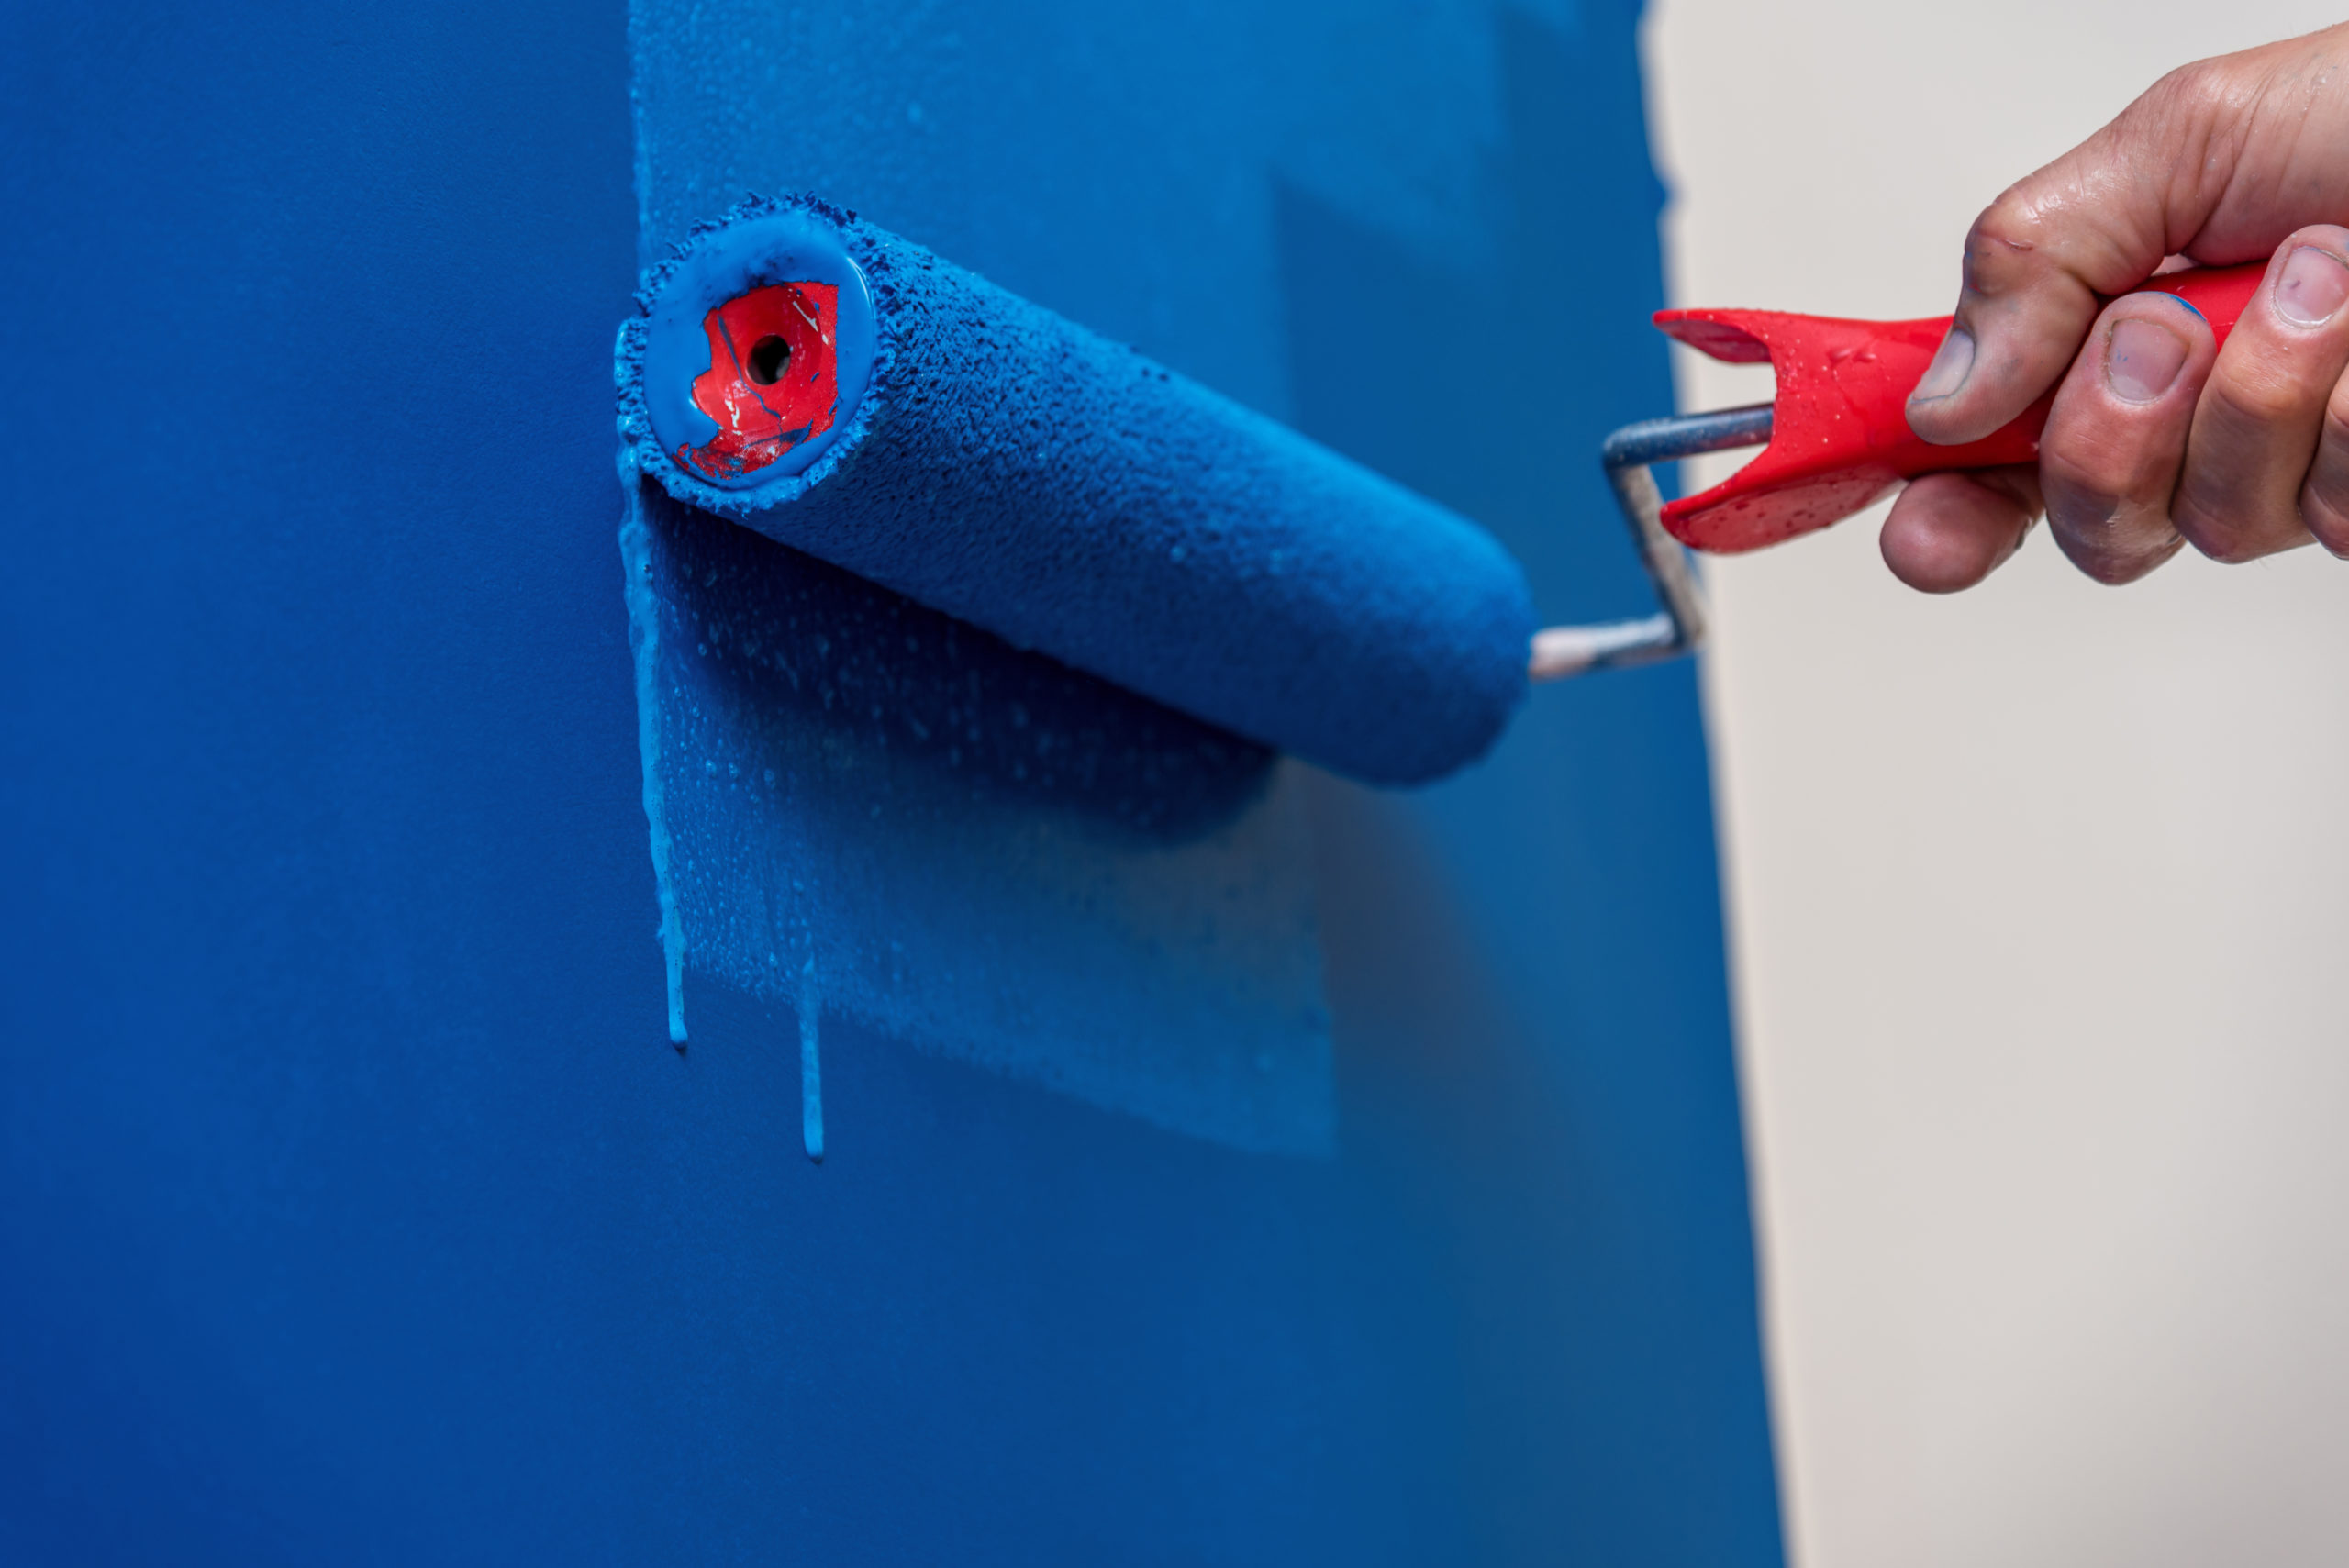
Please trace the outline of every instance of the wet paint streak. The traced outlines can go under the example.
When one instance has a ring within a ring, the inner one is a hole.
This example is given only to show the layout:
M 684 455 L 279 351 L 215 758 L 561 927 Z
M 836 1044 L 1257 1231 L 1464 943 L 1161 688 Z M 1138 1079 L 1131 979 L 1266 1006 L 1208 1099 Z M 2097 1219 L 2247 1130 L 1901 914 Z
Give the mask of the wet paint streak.
M 798 1011 L 802 1093 L 803 1147 L 809 1160 L 820 1163 L 825 1151 L 819 1045 L 820 998 L 815 961 L 811 958 L 802 970 Z
M 651 541 L 643 509 L 643 480 L 624 450 L 618 467 L 625 509 L 619 536 L 635 681 L 643 809 L 646 814 L 660 917 L 657 933 L 663 949 L 669 1038 L 681 1050 L 687 1041 L 683 998 L 685 934 L 671 870 L 673 845 L 666 821 L 665 796 L 661 764 L 662 713 L 658 687 L 661 655 L 659 603 L 654 594 Z

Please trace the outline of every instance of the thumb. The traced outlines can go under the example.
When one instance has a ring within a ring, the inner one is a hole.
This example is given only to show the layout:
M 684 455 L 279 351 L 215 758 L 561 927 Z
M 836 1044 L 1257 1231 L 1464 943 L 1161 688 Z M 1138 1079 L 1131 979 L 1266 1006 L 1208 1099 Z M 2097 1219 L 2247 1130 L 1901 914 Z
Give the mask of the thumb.
M 2058 382 L 2083 344 L 2106 296 L 2120 295 L 2149 276 L 2172 252 L 2188 252 L 2226 198 L 2253 138 L 2241 133 L 2258 115 L 2258 78 L 2269 76 L 2258 51 L 2201 63 L 2171 74 L 2083 145 L 2010 188 L 1977 217 L 1966 239 L 1962 292 L 1952 328 L 1908 404 L 1908 419 L 1919 437 L 1939 445 L 1981 439 L 2013 419 Z

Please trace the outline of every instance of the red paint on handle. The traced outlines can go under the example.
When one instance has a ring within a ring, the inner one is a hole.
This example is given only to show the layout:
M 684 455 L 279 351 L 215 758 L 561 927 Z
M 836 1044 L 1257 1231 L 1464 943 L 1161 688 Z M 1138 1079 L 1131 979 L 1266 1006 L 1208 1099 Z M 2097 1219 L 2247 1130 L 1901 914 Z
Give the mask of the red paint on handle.
M 701 446 L 682 445 L 675 455 L 681 464 L 707 477 L 734 477 L 765 467 L 803 441 L 831 428 L 837 398 L 837 286 L 819 282 L 790 282 L 753 289 L 707 312 L 703 324 L 710 347 L 711 367 L 691 384 L 693 404 L 719 426 L 718 435 Z M 779 339 L 788 352 L 777 355 L 772 339 Z
M 1913 433 L 1906 418 L 1906 402 L 1952 322 L 1950 317 L 1896 322 L 1843 320 L 1771 311 L 1668 309 L 1653 317 L 1661 330 L 1720 361 L 1772 363 L 1776 379 L 1772 439 L 1757 457 L 1721 484 L 1665 505 L 1662 521 L 1674 537 L 1694 549 L 1717 553 L 1742 552 L 1775 544 L 1849 517 L 1921 473 L 2033 462 L 2054 395 L 2051 391 L 2009 425 L 1979 441 L 1957 447 L 1930 445 Z M 2258 288 L 2267 266 L 2260 262 L 2222 269 L 2198 269 L 2153 279 L 2141 287 L 2175 294 L 2203 314 L 2221 344 Z

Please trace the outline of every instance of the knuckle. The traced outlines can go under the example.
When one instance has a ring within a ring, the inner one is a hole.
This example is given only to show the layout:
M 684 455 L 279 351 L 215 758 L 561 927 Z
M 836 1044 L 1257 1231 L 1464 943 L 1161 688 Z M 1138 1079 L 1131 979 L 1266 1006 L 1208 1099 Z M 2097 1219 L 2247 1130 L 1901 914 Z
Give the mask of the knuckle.
M 2124 112 L 2131 121 L 2153 117 L 2168 118 L 2224 106 L 2233 95 L 2222 60 L 2201 60 L 2175 68 L 2164 74 Z
M 2166 521 L 2157 511 L 2127 504 L 2120 491 L 2107 486 L 2078 484 L 2076 479 L 2043 470 L 2049 527 L 2066 556 L 2080 572 L 2102 584 L 2116 585 L 2132 581 L 2150 568 L 2148 554 L 2157 554 L 2172 536 Z
M 2179 536 L 2200 554 L 2221 564 L 2243 564 L 2273 552 L 2275 547 L 2268 542 L 2279 530 L 2270 518 L 2241 512 L 2219 512 L 2199 500 L 2181 494 L 2172 514 L 2172 525 Z
M 2255 74 L 2241 57 L 2219 57 L 2188 63 L 2168 72 L 2116 118 L 2109 133 L 2121 152 L 2147 168 L 2166 171 L 2165 179 L 2188 192 L 2207 191 L 2213 182 L 2222 186 L 2241 154 L 2249 117 L 2245 112 L 2258 97 Z
M 2075 567 L 2094 581 L 2104 586 L 2121 586 L 2135 580 L 2143 570 L 2137 558 L 2108 552 L 2092 551 L 2077 547 L 2066 551 Z
M 2099 538 L 2085 537 L 2065 527 L 2052 530 L 2063 553 L 2077 571 L 2104 586 L 2119 586 L 2133 582 L 2149 572 L 2176 550 L 2175 540 L 2123 546 L 2109 536 Z
M 2300 511 L 2303 523 L 2319 545 L 2336 557 L 2349 557 L 2349 512 L 2332 496 L 2319 493 L 2313 482 L 2301 496 Z
M 2069 527 L 2096 528 L 2116 515 L 2127 488 L 2125 474 L 2114 471 L 2092 448 L 2086 462 L 2076 451 L 2042 450 L 2043 484 L 2048 516 Z
M 2335 556 L 2349 556 L 2349 409 L 2342 394 L 2337 393 L 2328 407 L 2317 455 L 2299 494 L 2299 507 L 2303 524 L 2319 544 Z
M 2304 423 L 2312 405 L 2323 395 L 2310 382 L 2278 365 L 2229 366 L 2224 374 L 2213 374 L 2203 394 L 2204 407 L 2229 426 L 2262 433 L 2279 426 Z
M 2065 420 L 2062 428 L 2052 428 L 2043 441 L 2041 469 L 2051 515 L 2060 507 L 2067 517 L 2118 517 L 2126 503 L 2165 489 L 2180 455 L 2175 445 L 2166 450 L 2150 450 L 2139 432 Z
M 2009 187 L 1976 217 L 1965 237 L 1964 259 L 1965 286 L 1971 292 L 1989 295 L 1998 294 L 2017 270 L 2027 262 L 2041 242 L 2043 220 L 2027 182 Z
M 2220 56 L 2190 62 L 2169 71 L 2125 110 L 2117 124 L 2130 132 L 2176 145 L 2181 142 L 2210 148 L 2223 140 L 2258 95 L 2258 72 L 2239 57 Z
M 2027 182 L 2020 182 L 2007 188 L 1976 217 L 1965 239 L 1969 252 L 1978 250 L 1998 248 L 2015 250 L 2025 249 L 2036 239 L 2041 221 Z
M 2213 559 L 2224 560 L 2229 539 L 2237 531 L 2224 518 L 2216 517 L 2184 486 L 2174 502 L 2171 514 L 2173 528 L 2198 552 Z
M 2254 546 L 2246 536 L 2228 530 L 2213 530 L 2206 525 L 2191 525 L 2181 519 L 2177 525 L 2181 536 L 2200 554 L 2217 563 L 2230 565 L 2244 564 L 2266 552 Z

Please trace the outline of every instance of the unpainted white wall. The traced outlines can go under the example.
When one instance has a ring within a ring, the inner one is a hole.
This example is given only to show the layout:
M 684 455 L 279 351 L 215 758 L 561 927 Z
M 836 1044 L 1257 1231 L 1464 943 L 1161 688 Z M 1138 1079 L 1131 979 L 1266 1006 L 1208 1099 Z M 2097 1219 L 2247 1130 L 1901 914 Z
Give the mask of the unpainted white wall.
M 2072 573 L 2043 534 L 1985 590 L 1936 601 L 1895 585 L 1876 559 L 1876 514 L 1775 551 L 1711 565 L 1719 638 L 1708 668 L 1779 1441 L 1793 1544 L 1804 1568 L 2349 1563 L 2349 567 L 2312 550 L 2232 570 L 2183 557 L 2140 587 L 2106 590 Z M 1667 228 L 1676 302 L 1891 317 L 1947 312 L 1966 224 L 2004 184 L 2069 148 L 2171 66 L 2334 20 L 2311 4 L 2188 5 L 2181 0 L 1990 0 L 1963 7 L 1896 0 L 1660 0 L 1647 37 L 1660 159 L 1677 195 Z M 1767 372 L 1718 368 L 1688 355 L 1681 368 L 1685 408 L 1766 397 Z

